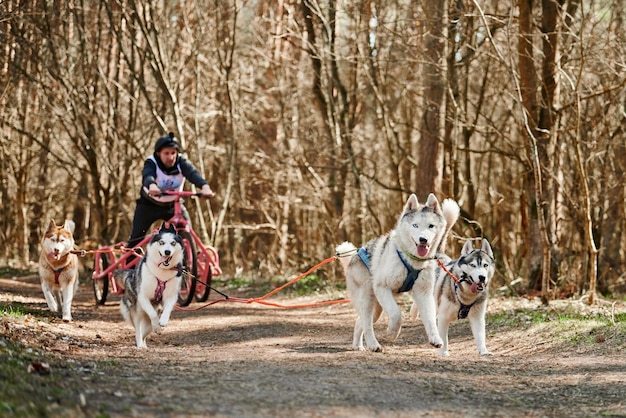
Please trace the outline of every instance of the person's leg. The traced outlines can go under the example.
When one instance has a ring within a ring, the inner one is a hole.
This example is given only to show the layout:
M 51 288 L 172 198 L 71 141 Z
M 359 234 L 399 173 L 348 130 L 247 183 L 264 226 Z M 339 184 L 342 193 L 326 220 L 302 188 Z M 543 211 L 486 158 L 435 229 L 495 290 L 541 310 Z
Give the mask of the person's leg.
M 131 233 L 127 243 L 127 248 L 132 248 L 138 245 L 145 237 L 148 234 L 148 230 L 154 222 L 160 219 L 167 220 L 173 215 L 173 207 L 160 206 L 142 202 L 142 199 L 138 199 L 133 220 Z M 128 264 L 138 257 L 132 255 L 127 258 L 126 264 Z
M 131 233 L 127 243 L 127 247 L 131 248 L 137 245 L 145 236 L 152 223 L 159 219 L 160 215 L 159 207 L 142 203 L 140 198 L 137 202 L 133 220 Z

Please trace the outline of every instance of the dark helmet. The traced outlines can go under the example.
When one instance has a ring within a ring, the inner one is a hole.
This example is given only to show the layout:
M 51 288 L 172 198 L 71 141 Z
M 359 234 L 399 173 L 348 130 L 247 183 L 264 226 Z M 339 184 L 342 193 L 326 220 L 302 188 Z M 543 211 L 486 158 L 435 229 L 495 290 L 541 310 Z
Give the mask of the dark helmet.
M 161 149 L 173 147 L 180 151 L 181 148 L 179 143 L 173 132 L 169 132 L 168 136 L 159 137 L 155 144 L 155 153 L 158 153 Z

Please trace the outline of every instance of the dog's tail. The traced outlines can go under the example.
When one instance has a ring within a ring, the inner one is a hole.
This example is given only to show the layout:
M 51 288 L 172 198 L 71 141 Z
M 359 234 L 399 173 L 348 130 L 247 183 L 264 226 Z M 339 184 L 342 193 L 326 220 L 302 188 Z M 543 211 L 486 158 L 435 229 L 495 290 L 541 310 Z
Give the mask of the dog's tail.
M 357 249 L 351 242 L 344 242 L 336 247 L 336 253 L 340 260 L 344 271 L 346 271 L 349 263 L 353 255 L 356 253 Z
M 458 204 L 455 200 L 451 199 L 445 199 L 442 204 L 442 211 L 447 223 L 446 229 L 443 236 L 439 247 L 437 252 L 445 253 L 446 246 L 449 233 L 453 226 L 454 226 L 460 215 L 460 208 Z

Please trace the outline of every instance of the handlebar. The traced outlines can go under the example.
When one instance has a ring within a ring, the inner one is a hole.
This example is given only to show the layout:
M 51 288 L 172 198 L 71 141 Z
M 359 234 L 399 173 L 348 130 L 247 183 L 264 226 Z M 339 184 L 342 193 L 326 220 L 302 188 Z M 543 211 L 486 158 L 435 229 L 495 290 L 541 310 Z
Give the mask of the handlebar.
M 161 195 L 173 195 L 181 197 L 196 197 L 205 198 L 203 194 L 199 192 L 181 191 L 165 190 L 167 191 L 162 191 Z M 214 195 L 206 197 L 206 198 L 210 197 L 214 197 L 212 196 Z

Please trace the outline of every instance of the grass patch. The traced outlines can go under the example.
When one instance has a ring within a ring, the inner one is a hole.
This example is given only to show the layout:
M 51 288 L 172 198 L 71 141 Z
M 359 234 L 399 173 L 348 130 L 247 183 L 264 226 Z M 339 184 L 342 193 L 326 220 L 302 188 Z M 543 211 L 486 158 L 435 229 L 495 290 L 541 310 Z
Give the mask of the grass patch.
M 543 307 L 538 309 L 534 308 L 509 310 L 496 313 L 489 315 L 489 322 L 494 325 L 515 327 L 554 322 L 581 321 L 581 322 L 598 321 L 607 325 L 621 323 L 626 324 L 626 313 L 618 313 L 614 315 L 607 311 L 588 312 L 584 311 L 577 311 L 570 307 L 562 308 Z
M 0 316 L 4 316 L 3 315 L 16 318 L 21 318 L 29 315 L 45 317 L 46 315 L 40 310 L 36 309 L 31 306 L 27 304 L 17 302 L 13 302 L 7 303 L 0 302 Z
M 49 364 L 47 354 L 26 346 L 10 337 L 0 336 L 0 416 L 27 417 L 76 416 L 78 411 L 72 391 L 65 390 L 67 368 L 55 362 Z M 49 369 L 40 368 L 42 364 L 48 365 Z M 6 317 L 0 321 L 2 326 Z
M 0 278 L 20 277 L 34 275 L 32 274 L 37 274 L 36 271 L 25 269 L 19 269 L 7 266 L 0 266 Z
M 553 345 L 557 344 L 567 348 L 585 351 L 601 351 L 615 349 L 626 350 L 626 312 L 614 313 L 611 308 L 596 306 L 592 307 L 560 301 L 547 306 L 521 308 L 503 311 L 487 315 L 488 328 L 495 332 L 522 331 L 536 339 L 540 336 L 542 341 L 548 341 Z

